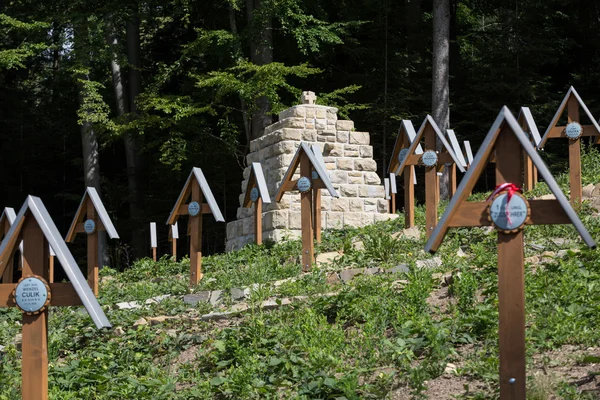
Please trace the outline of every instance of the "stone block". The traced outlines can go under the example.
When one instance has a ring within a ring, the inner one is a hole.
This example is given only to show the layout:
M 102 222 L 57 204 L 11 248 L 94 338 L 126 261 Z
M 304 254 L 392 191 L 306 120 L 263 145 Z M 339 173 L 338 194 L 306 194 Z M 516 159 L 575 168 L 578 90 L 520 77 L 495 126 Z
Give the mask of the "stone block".
M 295 117 L 290 117 L 279 121 L 279 124 L 280 122 L 282 128 L 295 128 L 304 129 L 305 127 L 305 118 Z
M 349 171 L 353 170 L 354 166 L 354 160 L 351 158 L 338 158 L 337 161 L 337 169 Z
M 326 117 L 328 121 L 337 121 L 337 109 L 333 108 L 329 108 L 326 112 Z
M 362 213 L 358 212 L 346 212 L 348 213 L 344 213 L 344 226 L 360 227 L 364 226 L 363 222 Z
M 342 143 L 348 143 L 349 136 L 349 132 L 345 131 L 337 131 L 336 136 L 336 138 L 337 142 Z
M 326 142 L 329 143 L 335 143 L 336 141 L 336 137 L 334 136 L 330 136 L 326 137 Z
M 375 213 L 369 212 L 363 212 L 362 214 L 361 212 L 361 217 L 363 226 L 365 226 L 370 225 L 374 223 L 374 217 Z
M 381 184 L 381 181 L 378 174 L 375 172 L 365 172 L 364 175 L 364 183 L 366 184 L 373 185 L 377 185 Z
M 353 171 L 348 173 L 348 183 L 351 184 L 363 184 L 364 182 L 363 172 L 355 171 Z
M 355 160 L 354 165 L 355 170 L 360 171 L 371 171 L 375 172 L 377 169 L 377 165 L 375 160 L 366 158 L 360 158 Z
M 278 121 L 273 124 L 265 128 L 264 131 L 263 135 L 267 135 L 275 131 L 279 130 L 282 126 L 282 125 L 281 121 Z
M 365 145 L 361 145 L 359 149 L 359 151 L 360 157 L 367 158 L 372 158 L 373 156 L 373 147 L 371 146 Z
M 316 118 L 316 111 L 315 107 L 310 106 L 307 106 L 305 111 L 306 117 L 307 119 L 312 118 Z
M 336 125 L 336 129 L 342 131 L 352 131 L 354 128 L 354 122 L 350 120 L 337 120 Z
M 326 229 L 339 229 L 343 228 L 343 216 L 344 214 L 340 212 L 325 212 L 325 218 L 321 221 L 323 221 L 323 227 Z
M 365 145 L 369 145 L 370 141 L 370 137 L 368 132 L 350 132 L 349 142 L 350 144 Z M 338 121 L 338 125 L 339 123 L 341 121 Z
M 279 120 L 281 120 L 292 117 L 300 117 L 304 118 L 306 115 L 307 108 L 305 106 L 301 105 L 297 105 L 290 108 L 279 113 Z
M 331 183 L 336 184 L 345 184 L 349 181 L 348 180 L 347 172 L 343 171 L 336 170 L 332 170 L 329 174 L 330 179 Z
M 251 167 L 249 166 L 245 168 L 243 172 L 243 179 L 248 179 L 251 171 Z
M 298 141 L 301 140 L 302 135 L 303 131 L 302 129 L 286 128 L 284 128 L 276 133 L 277 142 L 278 141 L 290 140 L 294 140 Z
M 333 198 L 330 196 L 324 196 L 324 194 L 322 190 L 321 201 L 321 210 L 323 210 L 327 211 L 331 210 Z
M 364 207 L 364 211 L 370 213 L 377 213 L 377 206 L 375 205 L 365 205 Z
M 258 156 L 258 151 L 257 151 L 249 153 L 246 157 L 246 161 L 248 164 L 248 165 L 252 163 L 253 162 L 257 162 L 259 161 Z
M 359 198 L 350 198 L 349 201 L 349 211 L 352 212 L 363 212 L 364 210 L 364 206 L 363 199 Z
M 344 152 L 344 156 L 347 157 L 358 158 L 359 156 L 359 152 L 357 151 L 345 150 Z
M 345 198 L 333 198 L 331 201 L 331 211 L 338 212 L 346 212 L 349 210 L 349 199 Z M 354 200 L 355 199 L 350 199 L 350 200 Z
M 377 211 L 381 213 L 387 213 L 388 211 L 388 204 L 389 206 L 388 200 L 384 199 L 378 199 L 377 204 Z
M 243 220 L 243 225 L 242 234 L 245 235 L 249 235 L 254 232 L 253 231 L 254 227 L 254 223 L 253 218 L 247 218 Z
M 358 195 L 358 185 L 354 185 L 345 184 L 341 185 L 340 184 L 339 194 L 344 197 L 357 197 Z
M 326 119 L 327 115 L 327 111 L 326 108 L 320 107 L 316 107 L 315 111 L 315 115 L 317 119 Z
M 378 213 L 374 214 L 374 222 L 378 222 L 385 221 L 398 218 L 399 215 L 397 214 L 396 214 Z
M 335 131 L 336 130 L 323 128 L 323 130 L 318 130 L 318 135 L 327 137 L 331 137 L 336 138 L 336 136 L 337 132 Z
M 343 145 L 339 144 L 335 144 L 327 143 L 324 147 L 323 155 L 329 157 L 341 157 L 343 156 L 343 152 L 344 150 Z
M 278 210 L 276 211 L 271 211 L 263 214 L 263 229 L 267 230 L 274 229 L 287 229 L 288 225 L 288 210 Z
M 312 142 L 316 142 L 317 140 L 317 131 L 315 130 L 311 130 L 307 129 L 302 132 L 302 140 L 305 141 Z
M 248 182 L 248 180 L 243 180 L 245 181 L 242 181 L 241 189 L 243 193 L 245 193 L 247 188 Z
M 259 144 L 257 140 L 254 140 L 250 142 L 250 152 L 254 152 L 258 151 L 259 147 L 258 146 Z
M 322 135 L 317 135 L 317 142 L 321 142 L 323 143 L 327 142 L 327 137 L 321 136 Z
M 330 162 L 332 163 L 326 163 L 325 166 L 327 170 L 335 170 L 336 168 L 336 163 L 334 162 Z
M 290 212 L 289 215 L 289 229 L 301 229 L 302 225 L 301 224 L 301 212 Z
M 283 154 L 295 154 L 296 150 L 300 143 L 301 142 L 289 141 L 284 141 L 275 144 L 265 149 L 261 150 L 261 152 L 264 150 L 269 150 L 269 156 L 265 158 L 277 156 Z
M 326 130 L 327 128 L 327 121 L 326 119 L 316 118 L 315 121 L 315 129 L 320 130 Z
M 195 305 L 201 302 L 208 302 L 210 298 L 211 292 L 209 291 L 198 292 L 200 293 L 190 294 L 186 294 L 183 299 L 184 303 L 191 305 Z

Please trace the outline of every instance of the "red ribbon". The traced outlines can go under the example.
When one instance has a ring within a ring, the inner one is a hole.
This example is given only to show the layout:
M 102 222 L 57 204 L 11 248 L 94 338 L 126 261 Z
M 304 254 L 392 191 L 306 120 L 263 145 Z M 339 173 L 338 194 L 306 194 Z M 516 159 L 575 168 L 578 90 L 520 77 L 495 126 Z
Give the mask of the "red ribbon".
M 510 227 L 512 224 L 510 217 L 509 208 L 509 204 L 512 197 L 516 192 L 522 192 L 522 188 L 517 187 L 514 183 L 505 183 L 500 185 L 497 185 L 495 189 L 492 193 L 487 199 L 486 201 L 490 201 L 493 197 L 499 193 L 504 191 L 508 192 L 507 195 L 507 201 L 505 209 L 505 214 Z

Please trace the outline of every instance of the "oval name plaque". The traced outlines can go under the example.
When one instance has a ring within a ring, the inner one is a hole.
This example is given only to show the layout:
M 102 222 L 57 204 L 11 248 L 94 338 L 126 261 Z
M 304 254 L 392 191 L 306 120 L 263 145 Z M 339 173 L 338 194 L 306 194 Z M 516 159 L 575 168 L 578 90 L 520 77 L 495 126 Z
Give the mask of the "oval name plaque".
M 432 167 L 436 165 L 438 161 L 438 157 L 437 153 L 433 150 L 427 150 L 422 154 L 421 161 L 424 166 L 428 167 Z
M 408 154 L 409 152 L 409 150 L 407 148 L 403 148 L 405 149 L 401 149 L 398 155 L 398 160 L 401 165 Z
M 188 204 L 188 212 L 190 216 L 197 216 L 200 212 L 200 206 L 198 202 L 194 201 L 193 201 Z
M 90 235 L 94 233 L 96 229 L 96 225 L 94 221 L 90 219 L 89 219 L 84 222 L 84 230 L 86 234 Z
M 313 180 L 319 179 L 320 178 L 318 172 L 314 170 L 313 170 L 311 174 Z
M 565 130 L 565 134 L 569 139 L 574 140 L 578 139 L 582 135 L 583 131 L 583 129 L 581 125 L 577 122 L 571 122 L 566 126 Z
M 45 280 L 38 276 L 29 276 L 21 279 L 18 283 L 14 291 L 14 297 L 16 305 L 23 313 L 30 314 L 37 314 L 43 311 L 49 304 L 51 296 L 49 286 Z
M 516 232 L 517 231 L 522 230 L 530 215 L 530 209 L 529 204 L 525 197 L 519 193 L 514 193 L 508 204 L 508 208 L 507 210 L 508 192 L 502 192 L 494 197 L 489 208 L 489 218 L 497 229 L 506 233 Z
M 252 202 L 256 202 L 258 200 L 259 196 L 259 192 L 258 188 L 254 187 L 251 191 L 250 194 L 250 198 Z
M 297 183 L 297 187 L 300 192 L 303 193 L 309 192 L 312 186 L 311 180 L 308 178 L 303 176 L 298 179 Z

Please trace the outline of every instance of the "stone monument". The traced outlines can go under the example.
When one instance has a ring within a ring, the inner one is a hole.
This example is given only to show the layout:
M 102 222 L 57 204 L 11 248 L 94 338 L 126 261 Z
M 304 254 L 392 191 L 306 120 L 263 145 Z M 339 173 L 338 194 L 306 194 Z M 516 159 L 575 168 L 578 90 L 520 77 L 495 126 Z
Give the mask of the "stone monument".
M 327 191 L 323 191 L 321 205 L 322 229 L 341 228 L 346 226 L 359 227 L 396 217 L 389 214 L 384 188 L 378 175 L 368 132 L 355 131 L 353 120 L 338 120 L 336 108 L 314 104 L 317 96 L 312 92 L 303 92 L 301 99 L 302 103 L 279 113 L 279 121 L 265 128 L 264 135 L 250 142 L 250 152 L 246 159 L 248 166 L 244 172 L 240 198 L 240 206 L 237 211 L 237 220 L 227 223 L 227 251 L 234 250 L 254 241 L 254 226 L 253 209 L 242 207 L 252 163 L 261 162 L 269 194 L 274 196 L 301 142 L 320 146 L 330 179 L 341 198 L 332 198 Z M 300 196 L 298 192 L 287 192 L 280 203 L 266 204 L 263 210 L 263 239 L 277 241 L 286 237 L 297 238 L 301 236 Z

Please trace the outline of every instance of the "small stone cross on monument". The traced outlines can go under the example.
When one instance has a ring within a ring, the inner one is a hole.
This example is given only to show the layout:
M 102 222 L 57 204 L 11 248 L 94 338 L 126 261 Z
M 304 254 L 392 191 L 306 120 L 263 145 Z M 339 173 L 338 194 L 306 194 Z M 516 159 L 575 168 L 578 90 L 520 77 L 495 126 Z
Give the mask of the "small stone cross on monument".
M 316 96 L 314 92 L 310 91 L 303 91 L 301 97 L 301 103 L 304 104 L 315 104 L 316 98 Z

